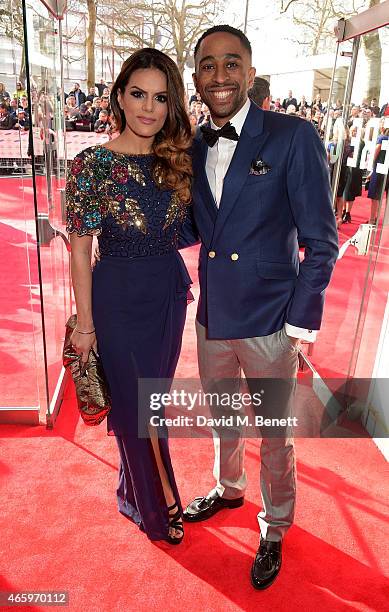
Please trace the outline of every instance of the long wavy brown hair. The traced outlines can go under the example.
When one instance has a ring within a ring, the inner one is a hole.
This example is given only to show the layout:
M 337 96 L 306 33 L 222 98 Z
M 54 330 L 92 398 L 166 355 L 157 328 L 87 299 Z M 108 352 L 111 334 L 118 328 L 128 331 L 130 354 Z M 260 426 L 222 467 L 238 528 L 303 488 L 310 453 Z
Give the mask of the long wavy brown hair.
M 183 81 L 176 65 L 167 55 L 153 48 L 144 48 L 133 53 L 123 64 L 121 70 L 111 90 L 110 103 L 120 134 L 126 129 L 126 121 L 124 113 L 119 105 L 117 95 L 119 90 L 123 95 L 131 75 L 135 70 L 153 68 L 158 69 L 166 75 L 167 83 L 167 99 L 168 113 L 164 126 L 155 136 L 152 149 L 157 159 L 155 167 L 155 174 L 156 182 L 163 188 L 175 190 L 181 202 L 188 204 L 191 200 L 192 165 L 189 149 L 192 141 L 191 127 L 185 104 L 185 93 Z

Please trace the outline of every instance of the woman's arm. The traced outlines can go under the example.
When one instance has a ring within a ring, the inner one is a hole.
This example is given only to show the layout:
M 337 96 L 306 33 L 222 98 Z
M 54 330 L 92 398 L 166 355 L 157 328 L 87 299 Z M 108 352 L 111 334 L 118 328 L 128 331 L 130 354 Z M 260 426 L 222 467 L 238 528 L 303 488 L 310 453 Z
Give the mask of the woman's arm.
M 184 248 L 198 244 L 200 240 L 199 235 L 195 221 L 194 222 L 193 210 L 192 208 L 193 204 L 191 204 L 188 211 L 184 222 L 179 231 L 178 238 L 178 244 L 177 248 L 180 249 Z
M 374 156 L 374 162 L 376 161 L 381 150 L 381 148 L 382 146 L 381 143 L 377 144 L 375 149 Z
M 88 333 L 94 330 L 92 311 L 92 270 L 91 266 L 92 236 L 79 236 L 75 233 L 70 234 L 71 250 L 71 268 L 72 280 L 76 304 L 77 316 L 77 325 L 71 337 L 71 342 L 81 357 L 82 362 L 86 362 L 88 358 L 89 352 L 92 347 L 96 348 L 96 337 L 95 333 Z

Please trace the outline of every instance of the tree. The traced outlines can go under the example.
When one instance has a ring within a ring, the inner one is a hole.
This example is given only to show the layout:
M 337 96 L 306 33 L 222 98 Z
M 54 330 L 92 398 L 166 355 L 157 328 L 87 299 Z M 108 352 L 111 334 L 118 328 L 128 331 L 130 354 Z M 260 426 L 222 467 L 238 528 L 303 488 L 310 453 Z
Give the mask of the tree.
M 87 85 L 88 89 L 95 85 L 95 45 L 96 23 L 96 0 L 87 0 L 88 16 L 88 29 L 86 41 L 87 70 Z
M 286 13 L 289 9 L 292 14 L 294 24 L 298 27 L 300 36 L 297 42 L 303 47 L 304 51 L 307 55 L 314 55 L 328 51 L 332 51 L 334 46 L 334 26 L 339 19 L 343 17 L 348 17 L 359 12 L 366 5 L 366 0 L 281 0 L 280 5 L 280 13 Z
M 280 12 L 284 13 L 291 9 L 294 23 L 299 27 L 301 35 L 300 43 L 305 47 L 305 51 L 311 55 L 325 51 L 333 46 L 334 42 L 333 28 L 337 20 L 348 17 L 379 4 L 381 0 L 280 0 Z M 378 30 L 362 35 L 361 40 L 361 47 L 367 61 L 367 71 L 364 98 L 370 100 L 374 97 L 379 99 L 381 86 L 381 58 L 382 52 Z
M 106 0 L 102 9 L 98 11 L 97 18 L 98 22 L 104 25 L 123 41 L 128 41 L 128 51 L 147 46 L 156 47 L 174 58 L 182 75 L 185 65 L 190 64 L 195 43 L 204 30 L 212 26 L 216 17 L 219 13 L 224 0 L 171 0 L 135 0 L 131 2 L 124 0 Z
M 372 98 L 379 100 L 381 87 L 381 64 L 382 50 L 378 31 L 376 30 L 362 36 L 362 48 L 365 55 L 367 66 L 367 76 L 365 84 L 364 98 L 368 100 L 369 104 Z M 366 8 L 370 8 L 380 3 L 380 0 L 369 0 Z
M 19 80 L 24 82 L 26 74 L 24 39 L 23 12 L 21 0 L 17 2 L 10 0 L 2 0 L 2 4 L 0 8 L 0 33 L 12 40 L 12 42 L 22 49 L 22 54 L 21 63 L 19 71 Z

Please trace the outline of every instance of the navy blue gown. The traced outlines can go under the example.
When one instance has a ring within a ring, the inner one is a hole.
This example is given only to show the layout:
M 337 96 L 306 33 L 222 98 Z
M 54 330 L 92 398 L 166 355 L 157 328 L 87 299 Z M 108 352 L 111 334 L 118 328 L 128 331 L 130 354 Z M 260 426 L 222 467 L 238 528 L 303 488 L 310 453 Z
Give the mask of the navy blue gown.
M 97 235 L 100 257 L 92 273 L 92 308 L 99 352 L 112 395 L 112 407 L 107 420 L 108 434 L 116 436 L 120 454 L 119 482 L 117 493 L 119 511 L 132 520 L 153 540 L 165 539 L 168 534 L 168 512 L 150 438 L 138 436 L 138 427 L 145 428 L 138 410 L 138 378 L 171 379 L 174 375 L 179 355 L 186 314 L 187 296 L 191 280 L 177 248 L 178 233 L 187 213 L 187 207 L 178 200 L 176 193 L 159 187 L 158 168 L 154 155 L 130 155 L 113 152 L 101 146 L 84 149 L 73 161 L 66 188 L 67 198 L 67 230 L 81 235 Z M 160 453 L 177 503 L 182 508 L 170 459 L 167 437 L 159 438 Z

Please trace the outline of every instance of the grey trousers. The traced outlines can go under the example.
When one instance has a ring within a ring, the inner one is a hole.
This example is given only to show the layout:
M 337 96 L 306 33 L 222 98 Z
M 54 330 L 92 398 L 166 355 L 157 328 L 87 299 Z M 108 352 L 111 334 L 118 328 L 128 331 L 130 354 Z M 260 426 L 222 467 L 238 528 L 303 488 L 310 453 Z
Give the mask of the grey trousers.
M 238 392 L 241 384 L 241 370 L 245 376 L 260 385 L 259 379 L 282 379 L 290 382 L 287 393 L 282 394 L 282 406 L 277 406 L 275 417 L 284 418 L 291 414 L 298 363 L 298 350 L 289 339 L 284 329 L 267 336 L 244 339 L 228 340 L 211 340 L 206 338 L 206 329 L 196 320 L 198 358 L 201 383 L 205 393 L 216 392 L 218 381 L 228 379 L 229 392 Z M 261 461 L 260 482 L 262 509 L 257 516 L 262 537 L 272 541 L 280 541 L 292 523 L 294 517 L 296 488 L 294 443 L 289 429 L 284 435 L 273 437 L 262 437 L 260 456 Z M 215 488 L 222 497 L 233 499 L 244 495 L 247 484 L 247 479 L 244 463 L 245 441 L 238 428 L 227 436 L 215 429 L 214 434 L 215 458 L 214 468 Z

